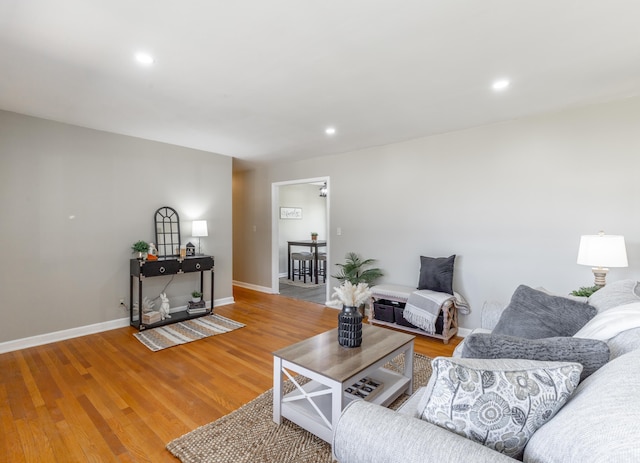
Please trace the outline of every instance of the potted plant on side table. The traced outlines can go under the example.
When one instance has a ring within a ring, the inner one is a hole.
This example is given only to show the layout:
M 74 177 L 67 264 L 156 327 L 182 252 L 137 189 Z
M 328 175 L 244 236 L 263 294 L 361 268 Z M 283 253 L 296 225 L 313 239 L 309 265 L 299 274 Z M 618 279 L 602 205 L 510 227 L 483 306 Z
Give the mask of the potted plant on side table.
M 149 245 L 146 241 L 140 240 L 139 240 L 132 245 L 132 250 L 134 253 L 138 253 L 137 258 L 137 259 L 141 260 L 145 258 L 149 250 Z

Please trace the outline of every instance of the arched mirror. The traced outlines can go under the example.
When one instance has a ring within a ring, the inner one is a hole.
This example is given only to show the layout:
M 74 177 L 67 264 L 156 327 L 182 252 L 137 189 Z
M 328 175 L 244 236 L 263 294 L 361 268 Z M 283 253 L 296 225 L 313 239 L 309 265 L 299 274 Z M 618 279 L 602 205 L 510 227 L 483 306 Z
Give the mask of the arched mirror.
M 180 226 L 178 213 L 171 207 L 164 206 L 158 209 L 155 214 L 155 229 L 156 243 L 159 257 L 170 257 L 179 256 L 180 250 Z

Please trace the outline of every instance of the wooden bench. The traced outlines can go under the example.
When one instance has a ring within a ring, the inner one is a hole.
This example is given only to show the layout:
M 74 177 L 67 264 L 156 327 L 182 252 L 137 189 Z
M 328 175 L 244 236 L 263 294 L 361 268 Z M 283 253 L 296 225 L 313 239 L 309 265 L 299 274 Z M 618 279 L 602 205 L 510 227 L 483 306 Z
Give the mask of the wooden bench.
M 407 286 L 387 284 L 373 286 L 371 289 L 372 293 L 370 308 L 370 313 L 368 319 L 370 324 L 382 325 L 443 340 L 443 344 L 448 344 L 449 340 L 458 333 L 458 315 L 456 305 L 452 303 L 443 309 L 443 324 L 442 333 L 429 333 L 419 328 L 407 326 L 401 324 L 375 319 L 374 303 L 378 300 L 382 299 L 406 304 L 409 296 L 417 288 Z

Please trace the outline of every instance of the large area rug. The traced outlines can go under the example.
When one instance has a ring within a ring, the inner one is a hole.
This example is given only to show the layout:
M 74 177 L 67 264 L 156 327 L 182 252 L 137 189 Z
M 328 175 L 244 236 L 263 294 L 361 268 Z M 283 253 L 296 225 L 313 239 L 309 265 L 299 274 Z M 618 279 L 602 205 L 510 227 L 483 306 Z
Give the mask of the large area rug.
M 208 337 L 229 332 L 245 326 L 244 324 L 229 319 L 216 314 L 205 316 L 143 331 L 133 334 L 136 338 L 152 351 L 156 351 L 202 339 Z
M 273 391 L 270 389 L 242 407 L 223 417 L 178 438 L 167 444 L 167 449 L 184 463 L 299 463 L 332 463 L 331 445 L 285 419 L 279 426 L 273 422 Z M 414 389 L 426 385 L 431 373 L 431 359 L 421 354 L 414 354 Z M 396 409 L 409 397 L 403 394 L 389 408 Z M 285 384 L 284 393 L 293 390 L 293 384 Z M 402 356 L 396 363 L 402 365 Z

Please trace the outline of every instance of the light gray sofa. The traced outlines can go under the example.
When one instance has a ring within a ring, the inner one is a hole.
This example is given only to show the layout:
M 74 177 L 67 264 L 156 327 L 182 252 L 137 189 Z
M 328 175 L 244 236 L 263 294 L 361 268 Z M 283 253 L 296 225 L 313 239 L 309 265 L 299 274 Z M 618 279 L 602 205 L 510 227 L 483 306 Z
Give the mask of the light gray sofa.
M 537 430 L 526 445 L 523 460 L 530 463 L 603 462 L 640 462 L 640 327 L 623 332 L 608 341 L 612 359 L 579 384 L 568 401 L 553 418 Z M 418 418 L 418 404 L 427 388 L 420 388 L 397 412 L 363 401 L 352 402 L 344 410 L 334 432 L 332 445 L 335 459 L 341 463 L 481 462 L 498 462 L 518 461 L 457 434 Z M 497 304 L 485 304 L 483 311 L 483 328 L 477 331 L 490 332 L 498 320 L 504 306 Z

